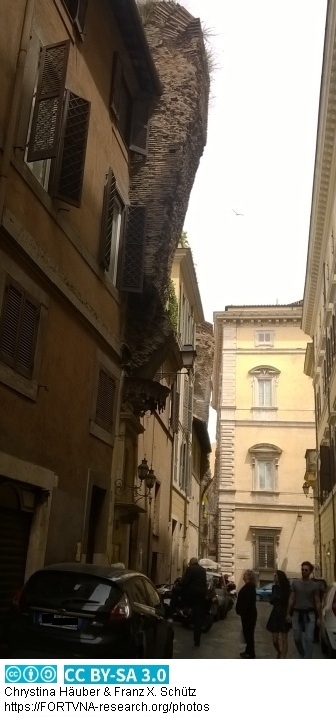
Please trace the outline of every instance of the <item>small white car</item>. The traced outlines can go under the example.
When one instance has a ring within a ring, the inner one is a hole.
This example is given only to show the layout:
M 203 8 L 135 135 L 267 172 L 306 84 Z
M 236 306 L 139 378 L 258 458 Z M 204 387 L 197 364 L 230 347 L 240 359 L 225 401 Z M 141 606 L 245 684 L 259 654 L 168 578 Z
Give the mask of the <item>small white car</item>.
M 323 600 L 322 608 L 320 636 L 322 652 L 332 658 L 336 658 L 336 581 L 328 588 Z

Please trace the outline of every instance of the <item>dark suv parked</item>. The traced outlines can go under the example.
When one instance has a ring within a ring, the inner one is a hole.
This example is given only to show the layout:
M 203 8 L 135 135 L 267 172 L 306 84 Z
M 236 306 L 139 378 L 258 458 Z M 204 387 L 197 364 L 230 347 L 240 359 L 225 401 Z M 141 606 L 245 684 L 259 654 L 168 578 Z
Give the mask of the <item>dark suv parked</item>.
M 173 626 L 165 617 L 160 597 L 151 581 L 143 574 L 122 569 L 86 564 L 69 563 L 53 565 L 42 569 L 33 574 L 13 602 L 8 614 L 2 641 L 5 645 L 6 656 L 22 658 L 42 657 L 119 658 L 170 658 L 173 654 Z

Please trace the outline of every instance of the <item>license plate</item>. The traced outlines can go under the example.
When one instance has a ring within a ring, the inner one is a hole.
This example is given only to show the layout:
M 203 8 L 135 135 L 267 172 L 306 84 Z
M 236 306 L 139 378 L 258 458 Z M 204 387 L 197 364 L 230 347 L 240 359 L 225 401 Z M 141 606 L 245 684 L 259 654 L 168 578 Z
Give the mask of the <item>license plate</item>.
M 79 626 L 78 618 L 74 617 L 57 614 L 49 613 L 39 613 L 37 622 L 41 625 L 49 627 L 54 627 L 66 629 L 71 630 L 77 630 Z

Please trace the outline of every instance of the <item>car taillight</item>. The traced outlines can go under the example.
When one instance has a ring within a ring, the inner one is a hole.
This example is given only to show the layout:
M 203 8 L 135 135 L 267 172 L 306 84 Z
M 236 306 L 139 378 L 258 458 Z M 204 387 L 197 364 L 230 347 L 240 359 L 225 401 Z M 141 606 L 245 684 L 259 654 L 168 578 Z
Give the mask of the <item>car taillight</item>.
M 130 617 L 131 611 L 130 604 L 127 595 L 124 593 L 119 600 L 112 610 L 110 614 L 110 618 L 116 620 L 114 619 L 121 620 L 126 620 Z

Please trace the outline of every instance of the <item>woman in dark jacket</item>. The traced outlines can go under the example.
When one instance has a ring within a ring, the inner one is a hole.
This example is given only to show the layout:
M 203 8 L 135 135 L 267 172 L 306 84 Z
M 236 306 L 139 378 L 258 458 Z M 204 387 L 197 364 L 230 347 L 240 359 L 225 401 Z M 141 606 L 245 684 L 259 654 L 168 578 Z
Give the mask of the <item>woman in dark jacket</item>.
M 256 600 L 255 573 L 251 570 L 247 570 L 244 572 L 243 579 L 245 584 L 239 591 L 236 604 L 236 612 L 241 617 L 242 629 L 246 645 L 245 652 L 240 653 L 240 657 L 254 659 L 255 657 L 254 634 L 257 617 Z
M 277 654 L 277 658 L 285 659 L 288 649 L 288 632 L 292 626 L 286 620 L 287 608 L 291 589 L 290 584 L 285 572 L 277 570 L 274 576 L 274 584 L 272 588 L 272 594 L 270 602 L 273 606 L 272 610 L 265 628 L 272 633 L 273 644 Z

